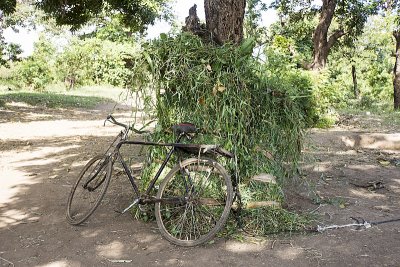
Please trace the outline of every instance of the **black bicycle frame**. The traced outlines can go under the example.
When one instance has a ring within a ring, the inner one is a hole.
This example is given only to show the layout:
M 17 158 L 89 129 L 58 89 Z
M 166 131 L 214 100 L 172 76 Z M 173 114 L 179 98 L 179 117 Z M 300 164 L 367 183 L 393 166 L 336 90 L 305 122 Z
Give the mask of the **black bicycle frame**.
M 130 170 L 119 151 L 122 145 L 136 145 L 159 146 L 172 146 L 168 153 L 166 157 L 162 163 L 155 176 L 150 183 L 147 189 L 146 188 L 145 196 L 148 196 L 156 183 L 165 167 L 168 163 L 171 158 L 172 154 L 176 151 L 176 145 L 178 145 L 184 134 L 180 134 L 177 139 L 175 143 L 161 143 L 141 141 L 122 141 L 117 144 L 116 149 L 116 158 L 122 165 L 128 177 L 132 187 L 137 197 L 140 201 L 140 204 L 144 204 L 160 202 L 162 200 L 158 199 L 147 200 L 140 199 L 141 195 L 140 196 L 140 191 Z M 176 203 L 177 199 L 171 200 L 169 201 Z

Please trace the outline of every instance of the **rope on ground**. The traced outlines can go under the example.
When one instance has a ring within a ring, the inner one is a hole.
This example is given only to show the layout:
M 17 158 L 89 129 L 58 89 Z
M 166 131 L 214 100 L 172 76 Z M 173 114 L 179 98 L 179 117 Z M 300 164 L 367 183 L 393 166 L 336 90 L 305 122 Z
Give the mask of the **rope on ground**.
M 354 223 L 342 225 L 336 225 L 326 226 L 322 226 L 318 225 L 316 231 L 319 232 L 323 232 L 327 230 L 334 229 L 338 229 L 348 227 L 354 227 L 352 226 L 359 227 L 365 227 L 366 229 L 371 227 L 372 225 L 370 223 L 366 222 L 362 223 Z
M 323 232 L 327 230 L 335 229 L 339 229 L 349 227 L 356 227 L 356 229 L 360 229 L 364 227 L 366 229 L 370 228 L 374 225 L 377 225 L 387 223 L 396 222 L 400 222 L 400 218 L 381 221 L 375 222 L 368 222 L 361 218 L 357 218 L 351 217 L 355 222 L 355 223 L 346 224 L 342 225 L 337 225 L 323 226 L 317 225 L 317 228 L 314 230 L 317 232 Z

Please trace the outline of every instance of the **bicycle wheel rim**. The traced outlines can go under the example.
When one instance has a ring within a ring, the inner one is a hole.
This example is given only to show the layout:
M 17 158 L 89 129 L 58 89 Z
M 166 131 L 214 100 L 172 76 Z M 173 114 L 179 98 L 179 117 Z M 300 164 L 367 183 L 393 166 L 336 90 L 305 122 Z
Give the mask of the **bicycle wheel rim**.
M 232 203 L 233 191 L 230 178 L 225 169 L 216 161 L 209 159 L 193 159 L 186 160 L 173 168 L 163 181 L 157 194 L 157 198 L 178 198 L 185 199 L 185 203 L 180 204 L 178 203 L 173 204 L 160 202 L 156 204 L 156 217 L 159 228 L 163 236 L 172 243 L 182 246 L 195 246 L 211 240 L 215 235 L 224 225 L 228 217 Z
M 67 219 L 70 224 L 77 225 L 86 221 L 96 209 L 100 203 L 106 191 L 110 181 L 112 164 L 108 157 L 104 155 L 98 155 L 89 161 L 79 175 L 77 180 L 71 189 L 67 205 Z

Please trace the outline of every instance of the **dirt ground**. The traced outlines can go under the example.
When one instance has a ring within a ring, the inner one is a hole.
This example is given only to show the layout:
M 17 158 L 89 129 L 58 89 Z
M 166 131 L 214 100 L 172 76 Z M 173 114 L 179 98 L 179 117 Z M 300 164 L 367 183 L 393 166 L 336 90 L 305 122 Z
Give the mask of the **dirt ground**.
M 60 110 L 32 107 L 17 102 L 0 109 L 0 266 L 259 266 L 400 266 L 400 222 L 380 224 L 367 229 L 346 228 L 318 233 L 297 234 L 259 238 L 246 238 L 245 242 L 234 239 L 216 238 L 215 242 L 194 248 L 185 248 L 174 246 L 161 237 L 155 223 L 146 223 L 134 220 L 129 214 L 119 216 L 113 211 L 128 206 L 130 199 L 127 181 L 119 178 L 111 181 L 113 188 L 106 196 L 105 200 L 86 225 L 77 227 L 69 225 L 65 218 L 66 201 L 71 185 L 82 166 L 94 155 L 104 149 L 108 141 L 120 130 L 116 127 L 110 126 L 103 127 L 103 121 L 108 111 L 107 106 L 92 110 Z M 345 116 L 340 126 L 327 130 L 312 130 L 305 152 L 305 160 L 294 191 L 287 192 L 289 208 L 312 212 L 318 215 L 318 224 L 325 225 L 353 223 L 350 217 L 360 217 L 370 222 L 400 218 L 400 129 L 382 124 L 380 117 L 371 116 Z M 117 118 L 127 121 L 131 112 L 122 108 L 113 113 Z

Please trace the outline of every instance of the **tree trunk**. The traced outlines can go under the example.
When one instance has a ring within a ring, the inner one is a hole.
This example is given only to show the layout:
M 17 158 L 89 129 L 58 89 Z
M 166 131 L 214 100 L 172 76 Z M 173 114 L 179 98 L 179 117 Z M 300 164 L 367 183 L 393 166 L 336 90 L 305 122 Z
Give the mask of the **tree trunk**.
M 393 34 L 396 40 L 396 48 L 395 55 L 396 59 L 394 69 L 394 76 L 393 80 L 394 94 L 394 109 L 396 110 L 400 110 L 400 31 L 394 31 Z
M 0 66 L 1 66 L 7 63 L 6 62 L 3 58 L 3 56 L 5 52 L 5 45 L 6 45 L 3 34 L 4 32 L 3 24 L 4 22 L 4 15 L 3 11 L 0 10 Z
M 243 26 L 244 16 L 245 12 L 246 0 L 204 0 L 205 15 L 206 21 L 206 25 L 208 32 L 212 35 L 212 39 L 218 44 L 223 44 L 229 42 L 236 44 L 238 44 L 242 41 L 243 37 Z
M 323 3 L 319 23 L 316 28 L 314 32 L 313 39 L 313 62 L 307 67 L 310 69 L 317 70 L 321 69 L 325 67 L 327 63 L 327 58 L 332 47 L 337 41 L 341 37 L 345 34 L 343 30 L 336 30 L 328 39 L 328 31 L 333 19 L 337 2 L 337 0 L 322 0 Z
M 354 65 L 352 65 L 352 74 L 353 86 L 353 90 L 355 98 L 358 99 L 359 97 L 359 93 L 357 79 L 356 70 L 356 66 Z

